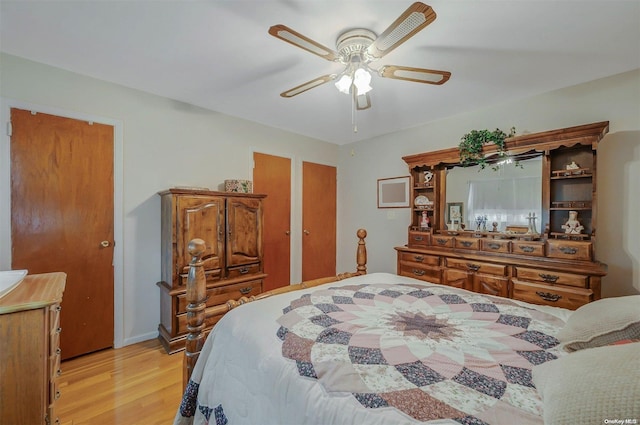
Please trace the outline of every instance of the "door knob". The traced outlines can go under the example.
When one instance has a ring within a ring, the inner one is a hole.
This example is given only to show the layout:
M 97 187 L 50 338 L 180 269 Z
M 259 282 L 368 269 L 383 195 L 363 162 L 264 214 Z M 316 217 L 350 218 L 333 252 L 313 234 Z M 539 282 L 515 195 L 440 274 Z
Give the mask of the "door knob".
M 289 236 L 290 235 L 290 231 L 288 229 L 286 232 L 285 230 L 285 235 Z
M 105 240 L 101 242 L 100 245 L 105 248 L 110 246 L 110 242 L 106 240 Z
M 305 230 L 303 231 L 305 235 L 309 235 L 310 233 L 307 229 L 303 229 Z

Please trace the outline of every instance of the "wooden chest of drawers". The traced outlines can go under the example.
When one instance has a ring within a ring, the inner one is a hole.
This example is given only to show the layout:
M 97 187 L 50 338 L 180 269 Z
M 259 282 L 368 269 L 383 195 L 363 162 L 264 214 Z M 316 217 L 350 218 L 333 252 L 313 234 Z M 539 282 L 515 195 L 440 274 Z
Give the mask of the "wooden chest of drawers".
M 453 247 L 457 243 L 451 235 L 433 235 L 432 242 L 442 237 L 443 245 L 452 244 L 449 248 L 434 246 L 424 248 L 396 247 L 398 259 L 397 274 L 487 294 L 511 298 L 532 303 L 549 305 L 573 309 L 600 298 L 601 279 L 606 273 L 606 265 L 586 260 L 574 261 L 544 257 L 539 257 L 533 253 L 537 252 L 544 254 L 545 242 L 479 239 L 480 250 Z M 514 250 L 523 247 L 531 247 L 530 258 L 524 259 L 519 255 L 516 259 L 509 253 L 502 252 L 509 247 Z M 487 252 L 481 248 L 496 241 L 495 252 Z M 557 241 L 565 244 L 572 241 Z M 574 244 L 583 247 L 588 244 Z M 559 247 L 566 245 L 550 244 Z
M 0 300 L 0 424 L 55 424 L 60 422 L 56 413 L 56 401 L 60 396 L 57 379 L 60 373 L 60 351 L 59 347 L 60 323 L 60 306 L 67 276 L 63 273 L 48 273 L 37 275 L 29 275 L 14 289 Z

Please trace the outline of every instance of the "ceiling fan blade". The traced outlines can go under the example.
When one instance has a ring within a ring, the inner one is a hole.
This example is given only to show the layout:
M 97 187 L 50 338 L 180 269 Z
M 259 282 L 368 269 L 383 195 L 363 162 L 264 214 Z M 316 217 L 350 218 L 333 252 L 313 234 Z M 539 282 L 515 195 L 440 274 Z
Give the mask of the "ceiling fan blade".
M 284 25 L 278 24 L 269 28 L 269 34 L 291 44 L 330 61 L 336 61 L 339 57 L 337 52 L 324 46 L 293 30 Z
M 443 84 L 449 80 L 451 73 L 446 71 L 432 70 L 428 69 L 389 65 L 385 65 L 379 71 L 379 75 L 383 77 L 409 81 L 416 82 L 439 85 Z
M 368 55 L 376 59 L 380 59 L 428 25 L 436 19 L 436 15 L 431 7 L 420 2 L 415 2 L 395 21 L 368 47 L 367 51 Z
M 356 109 L 357 110 L 362 110 L 369 109 L 371 106 L 371 101 L 368 93 L 366 93 L 362 95 L 356 95 L 354 92 L 354 98 Z
M 337 75 L 333 74 L 325 75 L 314 79 L 295 87 L 280 94 L 281 97 L 290 98 L 297 95 L 326 83 L 335 79 Z

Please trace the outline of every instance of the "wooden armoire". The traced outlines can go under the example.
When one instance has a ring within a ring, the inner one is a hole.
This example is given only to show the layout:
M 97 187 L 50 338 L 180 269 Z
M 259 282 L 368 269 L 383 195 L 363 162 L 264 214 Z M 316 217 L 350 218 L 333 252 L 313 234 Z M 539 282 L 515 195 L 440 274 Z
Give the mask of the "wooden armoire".
M 186 280 L 191 259 L 188 252 L 188 243 L 196 237 L 205 241 L 206 249 L 202 257 L 207 282 L 206 297 L 207 309 L 225 303 L 229 300 L 261 293 L 263 280 L 266 276 L 263 272 L 263 195 L 173 188 L 159 193 L 161 197 L 161 245 L 162 249 L 161 268 L 161 281 L 157 283 L 161 290 L 161 322 L 159 326 L 159 339 L 168 353 L 173 353 L 184 349 L 187 330 Z M 206 314 L 205 333 L 209 331 L 222 315 Z

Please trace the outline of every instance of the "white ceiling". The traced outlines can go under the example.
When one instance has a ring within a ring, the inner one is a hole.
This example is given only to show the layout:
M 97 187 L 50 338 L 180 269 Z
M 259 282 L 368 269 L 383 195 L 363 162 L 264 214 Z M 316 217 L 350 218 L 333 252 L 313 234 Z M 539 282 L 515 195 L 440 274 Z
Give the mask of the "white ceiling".
M 441 87 L 377 77 L 372 82 L 372 109 L 356 113 L 358 132 L 353 133 L 350 96 L 339 93 L 331 82 L 290 99 L 280 98 L 279 93 L 319 76 L 341 71 L 341 65 L 324 60 L 267 34 L 269 26 L 281 23 L 334 50 L 336 38 L 342 31 L 360 26 L 381 34 L 412 2 L 396 0 L 294 0 L 124 1 L 0 0 L 0 49 L 4 52 L 86 75 L 337 144 L 344 144 L 407 128 L 483 106 L 529 96 L 640 68 L 640 0 L 439 0 L 427 1 L 437 14 L 437 20 L 374 65 L 390 64 L 450 71 L 451 79 Z

